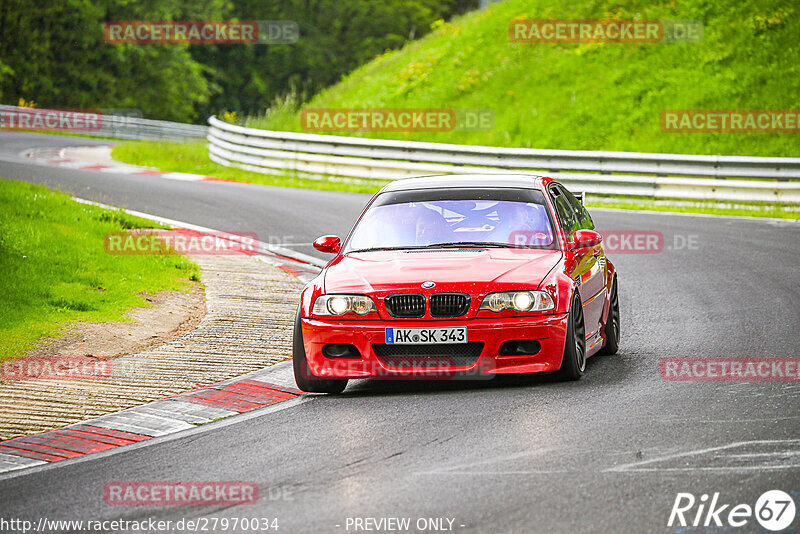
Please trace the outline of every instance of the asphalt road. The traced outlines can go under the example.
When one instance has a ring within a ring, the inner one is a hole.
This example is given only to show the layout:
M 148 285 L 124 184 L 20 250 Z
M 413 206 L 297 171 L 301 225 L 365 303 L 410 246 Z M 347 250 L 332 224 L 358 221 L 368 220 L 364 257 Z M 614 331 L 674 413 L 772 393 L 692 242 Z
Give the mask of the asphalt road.
M 659 254 L 611 254 L 619 271 L 623 337 L 619 355 L 590 358 L 586 375 L 579 383 L 555 383 L 537 377 L 442 383 L 359 381 L 338 397 L 317 396 L 287 410 L 262 412 L 227 423 L 213 423 L 193 432 L 0 479 L 0 515 L 5 518 L 47 519 L 155 519 L 261 517 L 278 518 L 281 533 L 353 532 L 353 518 L 407 517 L 413 527 L 420 518 L 452 518 L 452 532 L 522 533 L 537 532 L 671 532 L 679 529 L 666 526 L 677 493 L 719 494 L 720 504 L 753 504 L 765 490 L 779 489 L 791 493 L 800 507 L 800 383 L 787 381 L 717 382 L 674 382 L 661 379 L 658 362 L 665 357 L 798 357 L 800 317 L 800 224 L 596 210 L 593 215 L 600 230 L 657 230 L 664 234 L 665 249 Z M 1 133 L 0 138 L 0 177 L 44 184 L 86 198 L 227 231 L 255 231 L 264 242 L 271 236 L 305 244 L 322 233 L 345 233 L 368 197 L 360 195 L 220 183 L 195 183 L 35 166 L 16 155 L 27 147 L 94 143 L 80 139 Z M 105 505 L 102 492 L 107 481 L 203 480 L 254 481 L 263 495 L 257 505 L 233 507 L 129 507 Z M 753 518 L 740 532 L 763 531 Z M 697 506 L 685 517 L 693 521 Z

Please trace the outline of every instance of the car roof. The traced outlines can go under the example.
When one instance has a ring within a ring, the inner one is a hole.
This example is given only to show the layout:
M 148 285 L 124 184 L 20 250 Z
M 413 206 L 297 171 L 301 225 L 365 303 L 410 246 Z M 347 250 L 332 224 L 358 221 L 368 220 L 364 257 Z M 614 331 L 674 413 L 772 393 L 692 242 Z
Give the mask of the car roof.
M 519 188 L 540 189 L 553 180 L 538 175 L 530 174 L 452 174 L 448 175 L 434 175 L 400 179 L 389 183 L 380 191 L 385 192 L 414 190 L 421 189 L 444 188 Z

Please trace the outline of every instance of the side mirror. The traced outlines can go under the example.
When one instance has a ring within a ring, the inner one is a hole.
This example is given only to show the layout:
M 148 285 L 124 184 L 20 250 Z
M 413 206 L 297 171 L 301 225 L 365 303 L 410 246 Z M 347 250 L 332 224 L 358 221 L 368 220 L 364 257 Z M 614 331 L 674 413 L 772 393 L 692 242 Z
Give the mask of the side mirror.
M 574 242 L 571 247 L 574 249 L 588 248 L 600 244 L 602 241 L 602 237 L 597 231 L 586 229 L 576 230 L 574 234 Z
M 335 254 L 341 250 L 341 241 L 339 237 L 334 235 L 326 235 L 320 237 L 314 241 L 313 246 L 315 249 L 321 252 Z

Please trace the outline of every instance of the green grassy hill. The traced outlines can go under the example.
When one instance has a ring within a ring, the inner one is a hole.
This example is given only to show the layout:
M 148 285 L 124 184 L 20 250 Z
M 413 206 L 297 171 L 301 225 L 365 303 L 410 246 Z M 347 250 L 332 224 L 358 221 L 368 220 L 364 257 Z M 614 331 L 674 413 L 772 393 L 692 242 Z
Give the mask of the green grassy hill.
M 800 5 L 787 1 L 686 0 L 665 2 L 621 0 L 600 7 L 599 2 L 572 3 L 566 0 L 508 0 L 440 26 L 436 31 L 399 51 L 382 55 L 315 97 L 305 108 L 488 108 L 494 110 L 497 125 L 490 132 L 365 133 L 361 136 L 517 147 L 771 156 L 800 156 L 800 133 L 664 133 L 658 123 L 661 111 L 671 109 L 800 109 Z M 513 43 L 508 40 L 508 24 L 514 19 L 656 19 L 701 20 L 705 28 L 702 42 L 636 44 L 614 43 L 567 44 L 545 43 Z M 263 116 L 247 120 L 250 126 L 268 129 L 302 131 L 298 112 L 285 105 L 272 108 Z

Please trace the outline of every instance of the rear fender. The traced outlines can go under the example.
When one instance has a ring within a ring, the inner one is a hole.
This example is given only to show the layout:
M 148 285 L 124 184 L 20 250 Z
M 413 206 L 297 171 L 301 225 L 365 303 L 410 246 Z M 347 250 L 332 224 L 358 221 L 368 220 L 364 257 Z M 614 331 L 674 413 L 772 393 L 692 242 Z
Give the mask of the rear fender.
M 607 322 L 610 309 L 611 289 L 616 276 L 616 272 L 615 267 L 611 261 L 606 257 L 606 268 L 607 272 L 606 277 L 606 295 L 604 311 L 602 318 L 603 326 Z

